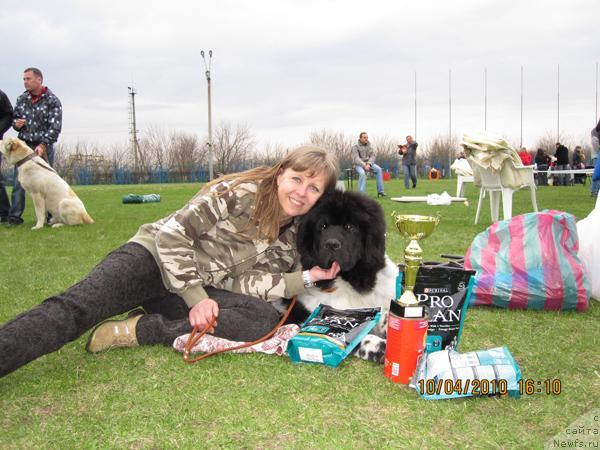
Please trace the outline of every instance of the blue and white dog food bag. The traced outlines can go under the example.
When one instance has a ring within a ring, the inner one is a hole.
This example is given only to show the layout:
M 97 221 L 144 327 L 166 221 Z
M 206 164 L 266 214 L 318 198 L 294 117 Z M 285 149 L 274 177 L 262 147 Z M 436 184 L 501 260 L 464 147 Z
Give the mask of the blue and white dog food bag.
M 519 382 L 522 378 L 520 368 L 509 351 L 505 346 L 491 349 L 464 353 L 459 353 L 452 350 L 443 350 L 427 354 L 420 361 L 410 386 L 417 390 L 424 399 L 433 400 L 477 396 L 520 397 Z
M 381 315 L 381 308 L 367 308 L 339 310 L 326 305 L 320 304 L 302 325 L 299 333 L 290 340 L 287 348 L 287 352 L 293 362 L 298 363 L 303 362 L 324 364 L 336 368 L 345 358 L 379 322 Z

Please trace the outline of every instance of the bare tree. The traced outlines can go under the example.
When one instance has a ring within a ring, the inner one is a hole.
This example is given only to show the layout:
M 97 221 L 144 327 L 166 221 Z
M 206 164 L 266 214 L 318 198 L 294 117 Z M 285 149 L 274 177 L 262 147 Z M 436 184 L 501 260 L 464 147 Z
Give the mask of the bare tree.
M 426 170 L 427 167 L 438 167 L 439 169 L 443 169 L 447 177 L 450 172 L 449 166 L 460 150 L 460 139 L 455 135 L 449 136 L 446 134 L 435 136 L 425 144 L 421 152 L 417 152 L 417 166 Z
M 67 173 L 67 164 L 68 156 L 71 152 L 71 149 L 68 145 L 61 142 L 62 143 L 57 143 L 54 147 L 54 159 L 53 166 L 56 171 L 63 176 Z
M 204 160 L 200 157 L 203 153 L 198 137 L 195 135 L 172 131 L 169 135 L 167 152 L 168 167 L 173 171 L 184 176 L 200 166 L 200 162 Z
M 217 128 L 214 135 L 213 144 L 213 155 L 215 159 L 215 173 L 221 173 L 225 174 L 238 171 L 240 166 L 244 164 L 249 156 L 253 153 L 254 139 L 247 125 L 236 124 L 235 126 L 228 122 L 223 122 Z
M 376 163 L 384 169 L 394 173 L 398 166 L 399 159 L 398 150 L 398 139 L 390 137 L 389 135 L 384 135 L 382 136 L 378 136 L 373 139 L 372 144 L 376 153 Z
M 313 145 L 319 146 L 334 153 L 338 160 L 339 165 L 341 169 L 352 167 L 353 163 L 352 164 L 351 148 L 354 144 L 356 139 L 352 136 L 346 135 L 342 132 L 338 132 L 325 129 L 318 131 L 314 131 L 309 134 L 309 143 Z
M 149 126 L 140 142 L 140 146 L 142 153 L 146 155 L 149 166 L 156 168 L 165 168 L 167 161 L 167 153 L 171 143 L 168 135 L 162 127 L 155 124 Z
M 271 166 L 275 164 L 283 159 L 287 153 L 289 149 L 284 146 L 280 144 L 272 144 L 268 141 L 262 148 L 255 150 L 254 155 L 254 165 L 259 166 Z
M 124 168 L 129 165 L 131 160 L 130 149 L 128 145 L 120 144 L 113 144 L 104 152 L 107 163 L 110 170 L 120 169 Z

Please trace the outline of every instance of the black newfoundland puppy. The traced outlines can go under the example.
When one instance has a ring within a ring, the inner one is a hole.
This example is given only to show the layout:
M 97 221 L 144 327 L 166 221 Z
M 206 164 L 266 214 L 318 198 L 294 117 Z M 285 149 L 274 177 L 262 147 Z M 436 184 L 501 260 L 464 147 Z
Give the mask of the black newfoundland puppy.
M 383 364 L 385 349 L 385 334 L 387 330 L 387 316 L 390 300 L 395 297 L 395 286 L 398 268 L 385 254 L 385 234 L 386 226 L 383 211 L 379 203 L 363 194 L 354 192 L 335 191 L 324 195 L 314 207 L 303 217 L 298 230 L 297 245 L 303 269 L 308 269 L 314 266 L 329 268 L 335 260 L 339 263 L 341 270 L 336 280 L 318 282 L 316 287 L 308 289 L 298 297 L 298 302 L 292 313 L 290 322 L 297 323 L 303 322 L 319 303 L 326 304 L 338 309 L 373 307 L 381 306 L 383 319 L 373 331 L 373 335 L 368 335 L 354 352 L 358 357 Z

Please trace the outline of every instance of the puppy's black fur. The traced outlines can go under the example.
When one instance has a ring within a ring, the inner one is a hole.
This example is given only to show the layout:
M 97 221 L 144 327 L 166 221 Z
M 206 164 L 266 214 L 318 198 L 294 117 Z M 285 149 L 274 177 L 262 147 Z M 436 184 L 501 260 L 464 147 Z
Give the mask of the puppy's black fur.
M 386 266 L 385 249 L 385 221 L 383 211 L 379 203 L 360 193 L 335 191 L 324 195 L 312 209 L 301 220 L 298 231 L 297 245 L 303 270 L 318 266 L 324 268 L 330 268 L 334 260 L 340 264 L 341 270 L 338 277 L 347 282 L 358 294 L 354 296 L 359 299 L 373 291 L 376 284 L 378 272 Z M 382 364 L 385 351 L 385 332 L 387 321 L 387 307 L 381 324 L 373 332 L 379 336 L 369 335 L 355 351 L 359 357 Z M 303 323 L 312 312 L 302 303 L 302 295 L 288 318 L 287 323 Z M 317 282 L 317 286 L 323 289 L 329 288 L 335 284 L 334 280 Z M 390 298 L 383 298 L 381 305 L 387 304 Z M 356 308 L 364 307 L 364 304 L 355 304 Z
M 360 293 L 374 289 L 377 274 L 385 265 L 385 222 L 382 208 L 377 202 L 360 193 L 335 191 L 322 197 L 319 201 L 303 218 L 299 226 L 297 245 L 301 258 L 302 268 L 307 269 L 317 266 L 327 269 L 331 267 L 333 261 L 337 261 L 341 268 L 340 277 L 349 283 Z M 318 287 L 329 287 L 333 281 L 321 281 Z

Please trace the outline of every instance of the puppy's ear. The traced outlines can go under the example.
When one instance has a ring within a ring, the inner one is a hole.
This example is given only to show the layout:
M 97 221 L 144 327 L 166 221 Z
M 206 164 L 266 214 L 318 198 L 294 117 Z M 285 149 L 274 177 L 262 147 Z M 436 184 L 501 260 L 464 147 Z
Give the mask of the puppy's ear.
M 378 270 L 382 268 L 385 264 L 385 231 L 386 231 L 384 215 L 381 206 L 376 201 L 369 201 L 369 205 L 364 205 L 363 211 L 368 219 L 368 225 L 364 228 L 366 235 L 364 239 L 365 246 L 364 251 L 364 258 L 365 262 Z
M 315 243 L 318 237 L 316 228 L 317 224 L 318 216 L 317 206 L 315 205 L 308 214 L 302 217 L 299 224 L 297 238 L 296 242 L 298 251 L 301 256 L 301 263 L 303 268 L 309 269 L 316 265 L 316 262 L 312 255 L 315 253 Z

